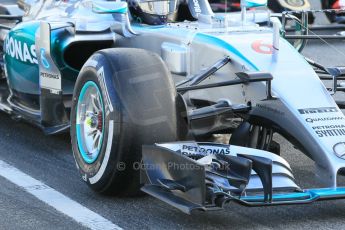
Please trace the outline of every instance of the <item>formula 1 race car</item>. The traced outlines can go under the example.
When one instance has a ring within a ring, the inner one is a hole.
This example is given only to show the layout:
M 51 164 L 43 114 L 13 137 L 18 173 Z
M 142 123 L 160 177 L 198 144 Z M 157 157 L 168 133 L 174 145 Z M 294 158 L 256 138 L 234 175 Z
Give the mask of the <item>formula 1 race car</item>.
M 38 0 L 33 4 L 26 4 L 25 17 L 18 19 L 8 16 L 7 20 L 17 20 L 15 26 L 0 25 L 0 41 L 4 44 L 1 64 L 0 109 L 15 118 L 35 124 L 47 134 L 54 134 L 70 130 L 74 158 L 82 179 L 94 190 L 101 193 L 120 194 L 137 194 L 139 189 L 187 213 L 193 210 L 216 210 L 231 201 L 250 206 L 310 203 L 317 200 L 345 198 L 345 189 L 337 185 L 338 177 L 345 175 L 345 117 L 331 94 L 345 89 L 337 84 L 345 72 L 342 67 L 326 68 L 302 56 L 281 34 L 285 36 L 284 27 L 279 19 L 266 12 L 247 12 L 246 8 L 267 5 L 265 0 L 246 0 L 240 13 L 214 14 L 207 0 L 196 0 L 177 3 L 169 0 L 116 2 L 83 0 L 60 1 L 52 0 Z M 316 163 L 316 179 L 324 183 L 324 189 L 301 189 L 296 183 L 290 166 L 280 155 L 279 144 L 273 141 L 273 133 L 279 133 Z M 230 140 L 222 144 L 197 142 L 212 134 L 231 134 Z M 327 89 L 317 73 L 333 84 Z
M 268 0 L 267 6 L 274 12 L 279 13 L 277 12 L 290 11 L 297 11 L 310 10 L 311 6 L 308 0 Z M 241 1 L 239 0 L 226 1 L 224 0 L 209 0 L 210 5 L 213 11 L 216 12 L 227 12 L 240 11 L 241 9 Z
M 274 13 L 281 13 L 285 11 L 294 11 L 298 12 L 303 11 L 307 11 L 311 10 L 311 6 L 308 0 L 268 0 L 267 5 L 270 10 Z M 241 0 L 229 0 L 231 1 L 223 0 L 209 0 L 209 2 L 213 12 L 217 13 L 232 12 L 241 11 Z M 315 17 L 314 17 L 313 13 L 309 13 L 308 16 L 308 20 L 311 25 L 314 21 Z M 255 6 L 254 8 L 251 8 L 251 10 L 255 10 Z M 299 14 L 300 13 L 295 14 L 298 16 Z

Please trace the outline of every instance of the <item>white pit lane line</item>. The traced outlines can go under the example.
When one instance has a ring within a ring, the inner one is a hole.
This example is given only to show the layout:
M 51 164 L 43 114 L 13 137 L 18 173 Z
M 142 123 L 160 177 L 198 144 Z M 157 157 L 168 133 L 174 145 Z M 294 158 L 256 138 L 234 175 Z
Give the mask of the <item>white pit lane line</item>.
M 58 211 L 68 216 L 73 219 L 77 222 L 86 227 L 95 230 L 118 230 L 122 229 L 122 228 L 92 211 L 83 206 L 50 187 L 26 174 L 9 164 L 1 160 L 0 161 L 0 175 L 9 181 L 18 186 L 22 188 L 26 191 L 45 203 L 54 208 Z

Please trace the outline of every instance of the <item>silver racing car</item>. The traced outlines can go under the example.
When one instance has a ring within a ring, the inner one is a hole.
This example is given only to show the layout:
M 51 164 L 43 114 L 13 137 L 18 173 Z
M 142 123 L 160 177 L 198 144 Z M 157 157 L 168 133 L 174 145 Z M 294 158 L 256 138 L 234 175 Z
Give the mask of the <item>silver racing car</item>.
M 82 179 L 96 192 L 116 194 L 136 194 L 141 190 L 187 213 L 196 210 L 215 210 L 232 201 L 249 206 L 257 206 L 308 203 L 319 200 L 345 198 L 345 188 L 338 187 L 337 179 L 345 174 L 345 117 L 340 109 L 345 103 L 333 99 L 332 94 L 345 89 L 339 81 L 344 77 L 345 69 L 341 67 L 327 68 L 304 57 L 297 50 L 303 48 L 303 39 L 307 37 L 307 13 L 298 18 L 288 13 L 277 15 L 264 10 L 247 11 L 247 8 L 264 7 L 267 0 L 241 0 L 241 13 L 213 13 L 207 0 L 156 0 L 102 1 L 80 0 L 37 0 L 22 2 L 25 16 L 1 15 L 2 20 L 9 20 L 16 25 L 0 24 L 0 43 L 4 46 L 0 61 L 1 70 L 0 89 L 0 109 L 15 118 L 35 124 L 47 134 L 54 134 L 70 130 L 74 158 Z M 323 189 L 303 189 L 295 182 L 294 175 L 287 161 L 281 157 L 279 144 L 272 139 L 275 132 L 283 136 L 315 162 L 315 178 L 324 184 Z M 213 134 L 223 134 L 231 139 L 221 144 L 199 142 Z M 292 25 L 294 30 L 286 30 L 286 25 Z M 331 82 L 327 88 L 322 80 Z

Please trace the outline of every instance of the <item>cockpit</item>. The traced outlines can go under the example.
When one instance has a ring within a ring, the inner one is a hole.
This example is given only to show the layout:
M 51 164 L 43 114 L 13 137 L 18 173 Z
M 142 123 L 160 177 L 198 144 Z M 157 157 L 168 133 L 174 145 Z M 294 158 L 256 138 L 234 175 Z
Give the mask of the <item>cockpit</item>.
M 136 23 L 150 25 L 162 25 L 171 22 L 196 21 L 206 17 L 213 17 L 214 14 L 208 0 L 129 0 L 125 1 L 103 0 L 24 0 L 30 2 L 26 14 L 27 20 L 50 18 L 54 17 L 58 20 L 70 19 L 78 21 L 92 22 L 113 20 L 121 14 L 126 14 L 129 21 Z M 260 5 L 265 5 L 268 0 L 241 0 L 241 4 Z

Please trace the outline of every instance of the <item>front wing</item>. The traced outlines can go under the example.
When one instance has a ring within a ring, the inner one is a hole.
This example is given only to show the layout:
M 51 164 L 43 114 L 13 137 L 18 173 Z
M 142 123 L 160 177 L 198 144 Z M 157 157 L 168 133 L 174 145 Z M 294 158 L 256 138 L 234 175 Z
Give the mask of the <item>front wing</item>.
M 305 204 L 320 200 L 337 199 L 345 198 L 345 188 L 300 189 L 296 183 L 289 164 L 281 157 L 269 152 L 260 150 L 236 146 L 210 143 L 182 142 L 159 144 L 151 146 L 143 146 L 143 162 L 141 170 L 141 181 L 144 185 L 142 191 L 188 214 L 195 210 L 214 210 L 221 209 L 226 204 L 232 201 L 247 206 L 263 206 Z

